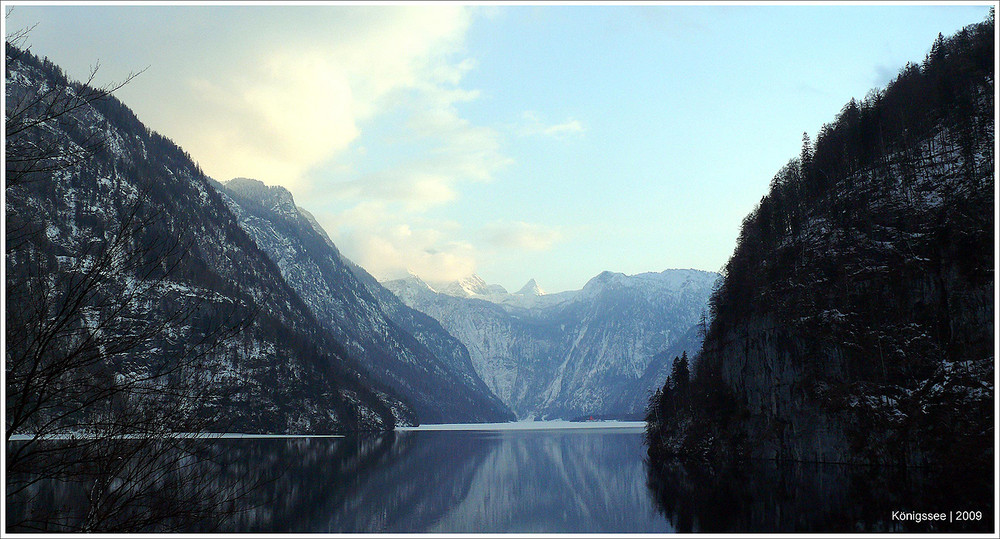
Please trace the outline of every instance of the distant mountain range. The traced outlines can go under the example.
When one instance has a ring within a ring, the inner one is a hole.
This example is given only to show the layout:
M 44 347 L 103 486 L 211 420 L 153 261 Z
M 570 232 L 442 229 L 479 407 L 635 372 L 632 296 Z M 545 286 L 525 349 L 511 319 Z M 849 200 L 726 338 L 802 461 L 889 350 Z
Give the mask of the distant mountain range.
M 719 274 L 696 270 L 669 270 L 630 276 L 605 271 L 589 281 L 581 290 L 546 295 L 533 279 L 513 295 L 498 285 L 488 285 L 477 275 L 432 287 L 415 276 L 382 283 L 407 305 L 433 316 L 468 348 L 474 367 L 490 389 L 521 418 L 640 417 L 649 393 L 666 377 L 672 358 L 686 350 L 691 354 L 701 346 L 696 326 L 707 308 L 707 300 Z
M 120 354 L 96 350 L 89 377 L 100 380 L 106 370 L 130 380 L 187 352 L 205 355 L 199 367 L 204 375 L 199 413 L 209 421 L 206 428 L 245 432 L 306 433 L 385 428 L 428 421 L 502 421 L 514 418 L 474 374 L 464 348 L 432 320 L 403 306 L 339 253 L 309 214 L 297 208 L 288 191 L 249 180 L 235 180 L 224 186 L 210 180 L 181 148 L 145 127 L 124 104 L 111 97 L 85 101 L 95 90 L 67 80 L 57 66 L 8 45 L 6 72 L 9 135 L 12 112 L 26 127 L 7 139 L 8 336 L 13 347 L 43 342 L 47 348 L 8 359 L 8 393 L 31 398 L 33 356 L 74 354 L 78 334 L 108 341 L 134 334 L 141 327 L 167 327 Z M 192 349 L 229 320 L 250 322 L 235 334 L 202 351 Z M 63 303 L 68 336 L 41 340 L 33 332 L 59 314 Z M 95 291 L 74 304 L 72 295 L 79 282 L 94 283 Z M 107 251 L 108 269 L 92 275 L 87 270 Z M 37 276 L 47 274 L 56 286 L 49 287 Z M 44 424 L 51 418 L 38 416 L 33 422 Z M 182 245 L 180 253 L 164 248 Z
M 513 420 L 513 415 L 487 388 L 474 370 L 466 349 L 432 319 L 403 305 L 396 297 L 388 293 L 363 269 L 344 258 L 311 214 L 295 205 L 292 195 L 283 187 L 269 187 L 257 180 L 239 178 L 217 185 L 240 225 L 277 266 L 285 279 L 304 301 L 321 325 L 357 357 L 378 380 L 398 391 L 413 404 L 421 422 L 472 422 Z
M 671 357 L 699 347 L 695 329 L 718 275 L 691 269 L 628 276 L 605 271 L 579 291 L 548 294 L 533 280 L 513 294 L 476 276 L 431 287 L 414 277 L 381 285 L 366 271 L 343 256 L 309 212 L 297 206 L 288 190 L 243 177 L 220 183 L 207 177 L 184 150 L 144 126 L 126 106 L 109 96 L 90 101 L 81 97 L 101 93 L 67 79 L 55 64 L 8 46 L 5 86 L 8 106 L 7 175 L 8 343 L 21 354 L 8 355 L 9 393 L 31 399 L 34 354 L 72 354 L 77 338 L 102 343 L 138 334 L 145 336 L 127 350 L 96 344 L 87 349 L 96 362 L 75 375 L 96 380 L 135 379 L 190 352 L 202 358 L 192 379 L 202 396 L 185 404 L 209 422 L 207 428 L 248 432 L 305 433 L 384 428 L 423 422 L 474 422 L 588 416 L 638 416 L 649 391 L 664 377 Z M 67 335 L 53 340 L 31 333 L 58 315 L 60 301 L 67 310 Z M 96 291 L 74 301 L 76 281 L 94 284 Z M 109 267 L 93 274 L 94 263 L 106 252 Z M 235 332 L 207 344 L 221 329 Z M 145 335 L 136 328 L 168 328 Z M 30 348 L 34 342 L 47 346 L 40 352 Z

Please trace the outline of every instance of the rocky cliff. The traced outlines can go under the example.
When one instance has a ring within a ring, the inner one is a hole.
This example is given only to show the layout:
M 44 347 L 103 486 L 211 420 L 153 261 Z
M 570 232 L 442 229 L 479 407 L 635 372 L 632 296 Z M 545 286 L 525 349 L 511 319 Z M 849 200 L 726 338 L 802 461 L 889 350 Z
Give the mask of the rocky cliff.
M 947 39 L 939 38 L 921 67 L 910 63 L 886 89 L 871 92 L 863 102 L 850 101 L 832 123 L 824 126 L 813 145 L 806 138 L 801 155 L 776 174 L 768 194 L 745 220 L 736 249 L 724 270 L 724 282 L 711 299 L 712 318 L 687 404 L 674 412 L 654 401 L 649 408 L 651 453 L 721 454 L 833 462 L 888 462 L 910 464 L 983 463 L 992 460 L 994 280 L 993 254 L 994 226 L 994 35 L 992 18 Z M 661 395 L 677 395 L 676 384 L 668 381 Z
M 268 186 L 257 180 L 238 178 L 217 186 L 241 226 L 277 266 L 288 283 L 303 300 L 320 324 L 345 346 L 373 376 L 407 398 L 415 407 L 419 420 L 424 423 L 502 421 L 513 420 L 513 414 L 489 390 L 475 372 L 465 348 L 434 321 L 404 305 L 362 269 L 345 258 L 310 214 L 296 206 L 291 193 L 279 186 Z
M 669 369 L 667 358 L 698 347 L 698 336 L 695 329 L 718 274 L 695 270 L 669 270 L 630 276 L 606 271 L 590 280 L 581 290 L 544 295 L 537 283 L 530 282 L 517 293 L 510 295 L 497 286 L 488 286 L 477 277 L 440 286 L 442 293 L 415 277 L 383 283 L 405 303 L 433 317 L 467 346 L 477 372 L 491 389 L 522 418 L 577 418 L 583 416 L 638 417 L 648 395 Z
M 69 82 L 58 67 L 8 45 L 6 69 L 7 364 L 7 433 L 50 433 L 55 424 L 74 432 L 110 421 L 103 413 L 135 418 L 145 413 L 176 412 L 201 418 L 196 427 L 212 430 L 279 433 L 308 433 L 387 428 L 416 421 L 414 410 L 393 390 L 374 380 L 354 356 L 323 327 L 282 275 L 281 270 L 242 229 L 231 210 L 190 157 L 169 140 L 149 130 L 119 101 L 83 84 Z M 173 393 L 179 381 L 193 393 Z

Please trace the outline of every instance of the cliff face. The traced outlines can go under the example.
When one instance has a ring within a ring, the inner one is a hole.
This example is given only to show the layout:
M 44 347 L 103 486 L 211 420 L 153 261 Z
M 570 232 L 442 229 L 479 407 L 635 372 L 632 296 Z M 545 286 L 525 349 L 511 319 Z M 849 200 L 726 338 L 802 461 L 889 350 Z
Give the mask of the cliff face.
M 237 178 L 217 187 L 245 231 L 278 267 L 283 277 L 302 299 L 320 324 L 348 349 L 373 376 L 405 397 L 416 409 L 419 421 L 430 423 L 500 421 L 513 420 L 513 415 L 486 387 L 476 374 L 463 346 L 437 324 L 404 305 L 362 269 L 344 258 L 323 230 L 307 213 L 296 206 L 291 194 L 280 186 L 268 186 L 257 180 Z
M 992 373 L 993 284 L 990 274 L 990 250 L 981 248 L 977 263 L 966 259 L 948 235 L 975 235 L 978 230 L 948 229 L 951 214 L 969 212 L 983 216 L 978 235 L 989 229 L 991 162 L 977 161 L 972 165 L 980 174 L 967 177 L 958 172 L 967 166 L 957 154 L 934 157 L 930 149 L 946 145 L 952 131 L 946 128 L 913 149 L 924 161 L 915 166 L 910 201 L 900 179 L 902 152 L 887 156 L 883 163 L 869 170 L 865 179 L 855 178 L 855 191 L 838 193 L 855 204 L 877 205 L 867 219 L 828 226 L 831 217 L 821 209 L 809 212 L 806 227 L 816 229 L 773 249 L 771 255 L 780 259 L 792 250 L 807 258 L 809 267 L 778 274 L 787 284 L 766 283 L 752 311 L 736 321 L 713 328 L 704 359 L 717 362 L 723 379 L 749 414 L 744 427 L 757 456 L 826 461 L 854 460 L 860 455 L 887 457 L 879 444 L 892 443 L 897 454 L 912 464 L 923 463 L 921 425 L 931 420 L 926 409 L 938 397 L 931 389 L 939 384 L 961 402 L 976 405 L 969 413 L 985 413 L 989 395 L 980 395 Z M 993 135 L 990 128 L 976 153 L 984 157 Z M 822 288 L 804 295 L 792 289 Z
M 862 103 L 851 101 L 832 124 L 825 125 L 813 146 L 806 139 L 802 155 L 779 172 L 759 206 L 745 220 L 737 247 L 724 272 L 724 282 L 711 299 L 712 318 L 693 382 L 719 398 L 712 404 L 691 395 L 691 411 L 666 421 L 650 422 L 651 451 L 714 453 L 803 460 L 942 464 L 952 455 L 992 453 L 994 276 L 993 259 L 994 149 L 992 19 L 937 41 L 923 66 L 909 65 L 886 90 L 872 92 Z
M 211 430 L 278 433 L 318 433 L 362 429 L 382 429 L 416 420 L 412 408 L 392 391 L 374 380 L 341 343 L 325 330 L 282 276 L 279 267 L 247 236 L 226 204 L 191 158 L 173 143 L 145 127 L 121 102 L 109 97 L 87 101 L 94 90 L 67 80 L 56 66 L 8 46 L 6 69 L 7 140 L 6 151 L 8 409 L 31 410 L 30 399 L 55 403 L 23 424 L 7 421 L 16 433 L 30 432 L 61 416 L 77 386 L 92 383 L 105 393 L 81 397 L 83 413 L 96 414 L 89 404 L 128 381 L 161 383 L 164 368 L 190 357 L 191 368 L 177 375 L 195 388 L 195 398 L 179 398 L 164 390 L 155 405 L 172 410 L 193 410 Z M 40 384 L 39 363 L 68 381 L 35 389 Z M 143 410 L 129 402 L 120 413 L 137 416 Z M 61 422 L 77 429 L 68 417 Z M 145 394 L 137 389 L 127 397 Z
M 474 367 L 489 388 L 521 418 L 577 418 L 583 416 L 639 416 L 647 396 L 670 368 L 669 359 L 698 347 L 697 324 L 718 274 L 695 270 L 668 270 L 629 276 L 606 271 L 592 278 L 581 290 L 544 295 L 533 281 L 516 294 L 509 294 L 498 287 L 490 287 L 476 278 L 443 286 L 440 293 L 415 277 L 385 283 L 404 303 L 435 318 L 468 348 Z

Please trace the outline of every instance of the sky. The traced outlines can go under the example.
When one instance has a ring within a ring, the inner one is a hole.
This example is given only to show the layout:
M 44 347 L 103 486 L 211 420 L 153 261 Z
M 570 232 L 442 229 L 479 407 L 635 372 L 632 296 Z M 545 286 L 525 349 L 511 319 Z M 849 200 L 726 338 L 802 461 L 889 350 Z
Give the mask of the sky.
M 26 40 L 32 51 L 60 65 L 73 78 L 84 79 L 98 63 L 97 82 L 121 81 L 131 72 L 143 72 L 115 94 L 149 127 L 178 143 L 216 180 L 249 177 L 290 189 L 298 205 L 313 213 L 342 252 L 381 280 L 414 274 L 433 284 L 475 273 L 514 292 L 532 277 L 548 292 L 578 289 L 603 270 L 632 274 L 676 268 L 720 271 L 733 251 L 742 220 L 757 204 L 780 168 L 799 153 L 804 131 L 812 137 L 850 101 L 888 83 L 907 62 L 921 62 L 936 37 L 986 19 L 989 4 L 576 5 L 414 4 L 382 5 L 43 5 L 10 3 L 4 31 L 34 26 Z

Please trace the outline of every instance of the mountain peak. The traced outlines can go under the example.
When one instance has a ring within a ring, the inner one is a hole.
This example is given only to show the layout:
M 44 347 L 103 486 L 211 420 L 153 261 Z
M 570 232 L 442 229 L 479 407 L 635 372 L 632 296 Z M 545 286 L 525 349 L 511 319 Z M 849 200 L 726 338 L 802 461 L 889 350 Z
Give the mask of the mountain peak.
M 415 273 L 407 269 L 407 275 L 401 280 L 412 285 L 415 285 L 419 288 L 425 289 L 433 291 L 434 289 Z
M 584 286 L 582 290 L 591 290 L 612 282 L 619 282 L 625 279 L 626 275 L 623 273 L 608 271 L 607 270 L 590 279 Z
M 496 293 L 496 287 L 489 285 L 477 274 L 474 273 L 461 279 L 449 283 L 443 286 L 439 289 L 442 293 L 457 297 L 471 297 L 481 295 L 487 295 L 492 293 Z
M 533 277 L 519 290 L 514 295 L 538 296 L 545 295 L 544 291 L 537 283 Z
M 221 183 L 227 188 L 249 198 L 261 199 L 269 194 L 269 187 L 260 180 L 243 177 L 237 177 Z
M 282 210 L 286 213 L 294 213 L 298 211 L 291 193 L 286 188 L 277 185 L 269 186 L 260 180 L 242 177 L 237 177 L 223 183 L 226 188 L 240 196 L 257 202 L 263 205 Z

